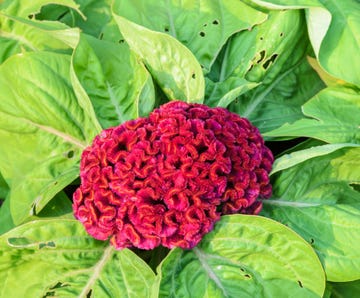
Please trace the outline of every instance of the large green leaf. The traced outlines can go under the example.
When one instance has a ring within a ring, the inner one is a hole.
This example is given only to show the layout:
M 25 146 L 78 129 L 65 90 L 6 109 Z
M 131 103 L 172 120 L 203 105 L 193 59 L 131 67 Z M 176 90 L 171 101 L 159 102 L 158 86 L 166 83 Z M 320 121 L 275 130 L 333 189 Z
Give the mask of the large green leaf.
M 145 67 L 129 49 L 126 44 L 117 44 L 106 41 L 101 41 L 90 36 L 81 35 L 80 41 L 74 52 L 72 64 L 76 75 L 90 98 L 93 104 L 97 117 L 104 128 L 118 125 L 127 120 L 147 115 L 153 110 L 155 102 L 155 93 L 151 77 Z
M 202 66 L 205 73 L 209 71 L 214 61 L 220 50 L 230 36 L 235 33 L 244 30 L 250 30 L 253 26 L 266 20 L 266 14 L 252 8 L 240 1 L 234 0 L 221 1 L 205 0 L 188 0 L 184 1 L 174 0 L 167 1 L 145 0 L 136 1 L 128 0 L 116 0 L 115 5 L 117 13 L 131 21 L 155 31 L 164 32 L 173 36 L 190 49 Z
M 115 10 L 114 18 L 119 26 L 121 32 L 132 50 L 141 57 L 150 72 L 160 87 L 170 100 L 175 99 L 191 102 L 202 102 L 204 95 L 204 79 L 201 68 L 198 62 L 191 52 L 187 48 L 174 38 L 164 33 L 155 32 L 131 22 L 116 14 L 118 10 Z
M 43 220 L 33 221 L 14 229 L 0 237 L 0 297 L 46 297 L 50 296 L 61 297 L 149 297 L 156 288 L 155 276 L 151 269 L 138 257 L 128 249 L 117 251 L 105 242 L 96 241 L 87 234 L 80 223 L 74 220 L 60 219 Z
M 0 131 L 0 136 L 2 143 L 0 150 L 0 170 L 11 189 L 9 196 L 11 213 L 15 224 L 19 224 L 28 217 L 39 212 L 53 196 L 77 177 L 79 173 L 78 166 L 81 152 L 92 140 L 99 131 L 99 126 L 96 119 L 84 111 L 91 109 L 91 103 L 77 101 L 70 82 L 70 57 L 65 55 L 43 52 L 29 52 L 29 53 L 17 55 L 9 59 L 0 66 Z
M 308 243 L 291 230 L 277 222 L 259 216 L 239 215 L 224 216 L 215 226 L 215 230 L 205 236 L 201 243 L 192 250 L 186 250 L 176 249 L 172 250 L 159 267 L 158 270 L 162 277 L 160 287 L 160 297 L 298 297 L 322 297 L 325 286 L 325 276 L 318 258 Z
M 292 9 L 307 8 L 307 21 L 309 36 L 315 52 L 322 67 L 331 74 L 356 85 L 360 86 L 360 60 L 351 58 L 356 57 L 360 50 L 360 41 L 359 37 L 360 31 L 360 12 L 358 0 L 344 0 L 340 1 L 334 0 L 253 0 L 251 1 L 271 9 L 280 9 L 287 8 Z
M 263 214 L 287 225 L 298 233 L 312 245 L 318 254 L 324 266 L 328 281 L 348 281 L 360 278 L 360 219 L 360 194 L 359 190 L 360 178 L 360 147 L 349 147 L 340 149 L 326 155 L 311 158 L 273 175 L 273 198 L 264 201 Z
M 309 117 L 297 121 L 291 124 L 287 123 L 281 127 L 265 134 L 265 136 L 276 137 L 291 136 L 289 137 L 305 136 L 319 139 L 331 143 L 360 143 L 360 93 L 352 89 L 341 87 L 328 87 L 320 92 L 313 98 L 303 105 L 302 109 L 305 116 Z

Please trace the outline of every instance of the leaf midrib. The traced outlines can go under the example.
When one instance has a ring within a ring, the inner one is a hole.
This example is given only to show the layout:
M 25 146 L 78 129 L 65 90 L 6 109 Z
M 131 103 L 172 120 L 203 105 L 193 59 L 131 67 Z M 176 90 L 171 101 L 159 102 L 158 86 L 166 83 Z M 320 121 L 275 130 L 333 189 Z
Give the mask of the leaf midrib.
M 108 246 L 104 251 L 104 252 L 101 258 L 94 267 L 93 272 L 93 273 L 85 286 L 79 296 L 80 297 L 87 297 L 87 295 L 93 285 L 99 277 L 103 268 L 104 268 L 107 262 L 112 256 L 114 252 L 114 250 L 112 246 Z

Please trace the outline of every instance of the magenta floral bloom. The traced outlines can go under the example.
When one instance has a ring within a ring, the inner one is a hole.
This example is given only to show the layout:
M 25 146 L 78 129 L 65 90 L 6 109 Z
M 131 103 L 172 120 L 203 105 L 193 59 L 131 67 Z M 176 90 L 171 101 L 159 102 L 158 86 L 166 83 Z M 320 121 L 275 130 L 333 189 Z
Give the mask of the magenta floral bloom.
M 266 147 L 258 129 L 247 120 L 223 108 L 210 108 L 204 105 L 173 101 L 162 106 L 151 113 L 148 118 L 139 118 L 105 130 L 95 138 L 92 145 L 83 151 L 80 168 L 81 185 L 74 194 L 73 205 L 75 217 L 82 222 L 88 233 L 97 239 L 104 240 L 109 238 L 114 248 L 137 247 L 143 249 L 152 249 L 160 245 L 170 248 L 177 247 L 188 249 L 197 245 L 205 234 L 212 230 L 215 222 L 224 214 L 242 213 L 255 214 L 260 212 L 262 205 L 258 198 L 269 198 L 272 192 L 268 174 L 272 168 L 273 158 L 271 151 Z

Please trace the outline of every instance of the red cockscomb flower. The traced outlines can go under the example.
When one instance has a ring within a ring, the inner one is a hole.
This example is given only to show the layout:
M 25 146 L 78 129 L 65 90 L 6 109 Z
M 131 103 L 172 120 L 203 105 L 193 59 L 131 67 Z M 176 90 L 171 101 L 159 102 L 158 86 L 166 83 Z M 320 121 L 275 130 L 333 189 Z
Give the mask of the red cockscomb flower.
M 118 126 L 104 130 L 82 154 L 80 169 L 81 184 L 74 194 L 73 205 L 75 217 L 83 223 L 88 233 L 97 239 L 103 240 L 111 238 L 111 243 L 118 249 L 134 246 L 143 249 L 151 249 L 157 246 L 189 248 L 196 246 L 205 234 L 212 230 L 214 224 L 222 214 L 242 213 L 257 214 L 262 206 L 257 197 L 267 198 L 272 194 L 268 176 L 273 162 L 273 155 L 266 146 L 257 128 L 251 125 L 249 121 L 223 108 L 210 108 L 204 105 L 173 101 L 162 106 L 151 113 L 148 118 L 141 118 L 126 122 Z

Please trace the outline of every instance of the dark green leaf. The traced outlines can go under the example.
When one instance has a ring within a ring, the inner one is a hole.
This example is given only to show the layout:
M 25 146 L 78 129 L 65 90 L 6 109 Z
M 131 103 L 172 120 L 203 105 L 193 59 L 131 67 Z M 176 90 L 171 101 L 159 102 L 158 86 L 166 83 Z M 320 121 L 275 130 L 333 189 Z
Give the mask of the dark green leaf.
M 338 283 L 333 283 L 335 282 L 328 283 L 327 287 L 329 288 L 330 292 L 331 293 L 329 297 L 334 298 L 351 298 L 358 297 L 360 293 L 360 280 L 355 280 L 357 281 Z

